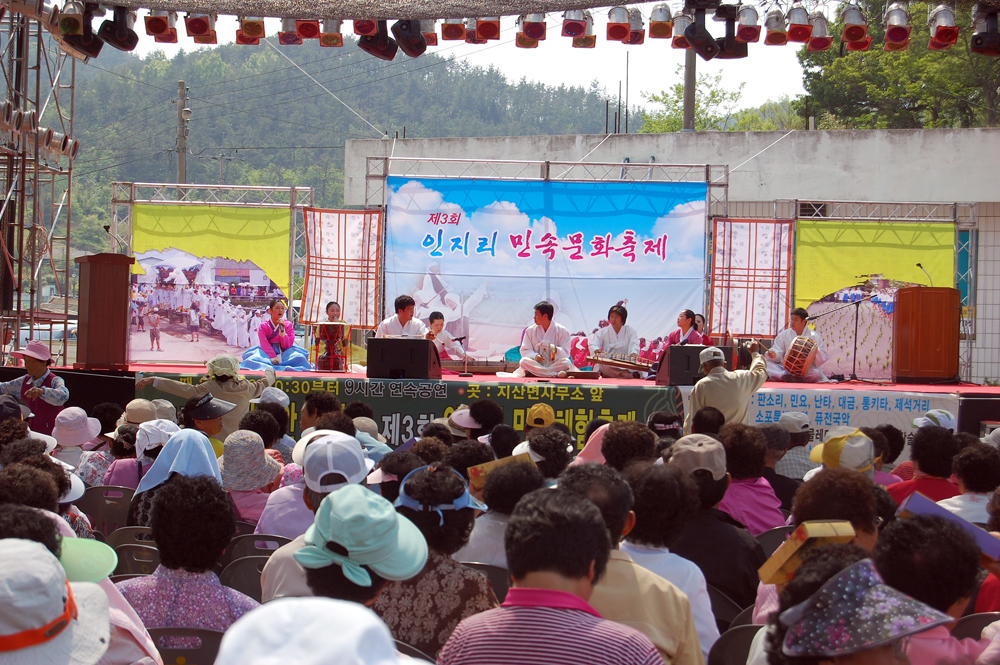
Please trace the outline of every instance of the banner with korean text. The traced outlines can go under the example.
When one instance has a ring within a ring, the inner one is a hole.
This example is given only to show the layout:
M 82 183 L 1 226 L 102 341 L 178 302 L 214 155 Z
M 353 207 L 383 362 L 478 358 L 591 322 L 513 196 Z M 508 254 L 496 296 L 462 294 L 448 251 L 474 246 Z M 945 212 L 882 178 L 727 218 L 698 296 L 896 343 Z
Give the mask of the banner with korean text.
M 629 313 L 627 322 L 647 344 L 675 329 L 678 314 L 682 309 L 703 310 L 705 279 L 706 182 L 575 182 L 389 178 L 384 262 L 386 315 L 391 315 L 394 298 L 405 293 L 416 300 L 416 316 L 426 321 L 434 310 L 444 314 L 447 329 L 456 337 L 467 336 L 466 346 L 476 358 L 497 358 L 519 343 L 523 329 L 532 322 L 534 304 L 545 299 L 555 306 L 555 320 L 576 335 L 589 335 L 606 322 L 609 307 L 623 302 Z

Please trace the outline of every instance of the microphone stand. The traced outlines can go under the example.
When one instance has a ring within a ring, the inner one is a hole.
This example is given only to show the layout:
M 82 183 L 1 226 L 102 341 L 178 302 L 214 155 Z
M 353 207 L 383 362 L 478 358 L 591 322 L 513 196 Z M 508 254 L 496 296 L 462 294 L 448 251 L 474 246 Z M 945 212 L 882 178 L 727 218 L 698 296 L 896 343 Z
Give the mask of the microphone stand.
M 854 345 L 852 359 L 852 371 L 850 376 L 850 380 L 855 381 L 859 380 L 856 374 L 857 349 L 858 337 L 859 309 L 862 302 L 869 301 L 876 295 L 873 294 L 839 307 L 834 308 L 817 315 L 807 317 L 806 321 L 811 321 L 844 309 L 851 307 L 855 307 L 855 316 Z
M 464 360 L 464 371 L 458 375 L 461 377 L 471 377 L 474 375 L 468 371 L 468 352 L 464 350 L 463 346 Z M 463 335 L 462 337 L 454 338 L 454 341 L 460 343 L 467 338 Z

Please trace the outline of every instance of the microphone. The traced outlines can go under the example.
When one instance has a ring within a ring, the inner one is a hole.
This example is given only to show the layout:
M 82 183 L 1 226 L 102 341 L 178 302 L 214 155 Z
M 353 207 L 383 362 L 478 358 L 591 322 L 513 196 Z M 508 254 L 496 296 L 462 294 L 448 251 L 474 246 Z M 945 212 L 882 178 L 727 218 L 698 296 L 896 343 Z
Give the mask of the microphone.
M 930 286 L 933 287 L 933 280 L 931 276 L 927 270 L 923 268 L 923 267 L 920 262 L 916 263 L 916 267 L 920 268 L 927 276 L 930 283 Z

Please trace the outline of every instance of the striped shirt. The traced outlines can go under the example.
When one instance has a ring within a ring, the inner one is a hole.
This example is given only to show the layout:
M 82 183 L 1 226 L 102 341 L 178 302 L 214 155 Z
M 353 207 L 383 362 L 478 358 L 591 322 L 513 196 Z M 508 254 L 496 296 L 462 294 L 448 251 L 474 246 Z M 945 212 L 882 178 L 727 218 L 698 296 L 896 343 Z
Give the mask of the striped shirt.
M 639 631 L 604 619 L 586 601 L 575 595 L 554 590 L 521 588 L 510 588 L 502 607 L 466 618 L 458 625 L 438 657 L 438 665 L 578 665 L 582 663 L 600 663 L 610 665 L 663 665 L 660 656 L 653 644 Z

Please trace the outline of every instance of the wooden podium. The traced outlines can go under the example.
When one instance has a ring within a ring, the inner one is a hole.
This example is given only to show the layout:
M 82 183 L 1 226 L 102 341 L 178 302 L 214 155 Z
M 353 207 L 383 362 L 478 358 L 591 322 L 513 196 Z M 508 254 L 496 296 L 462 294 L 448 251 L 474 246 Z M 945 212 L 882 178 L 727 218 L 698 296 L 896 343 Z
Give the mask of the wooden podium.
M 74 260 L 80 265 L 79 310 L 77 357 L 74 369 L 112 369 L 123 370 L 128 368 L 128 347 L 130 320 L 130 267 L 135 261 L 132 256 L 106 253 L 80 257 Z
M 955 288 L 932 287 L 913 287 L 898 289 L 893 314 L 893 381 L 899 383 L 913 383 L 959 381 L 959 337 L 961 306 L 960 292 Z

